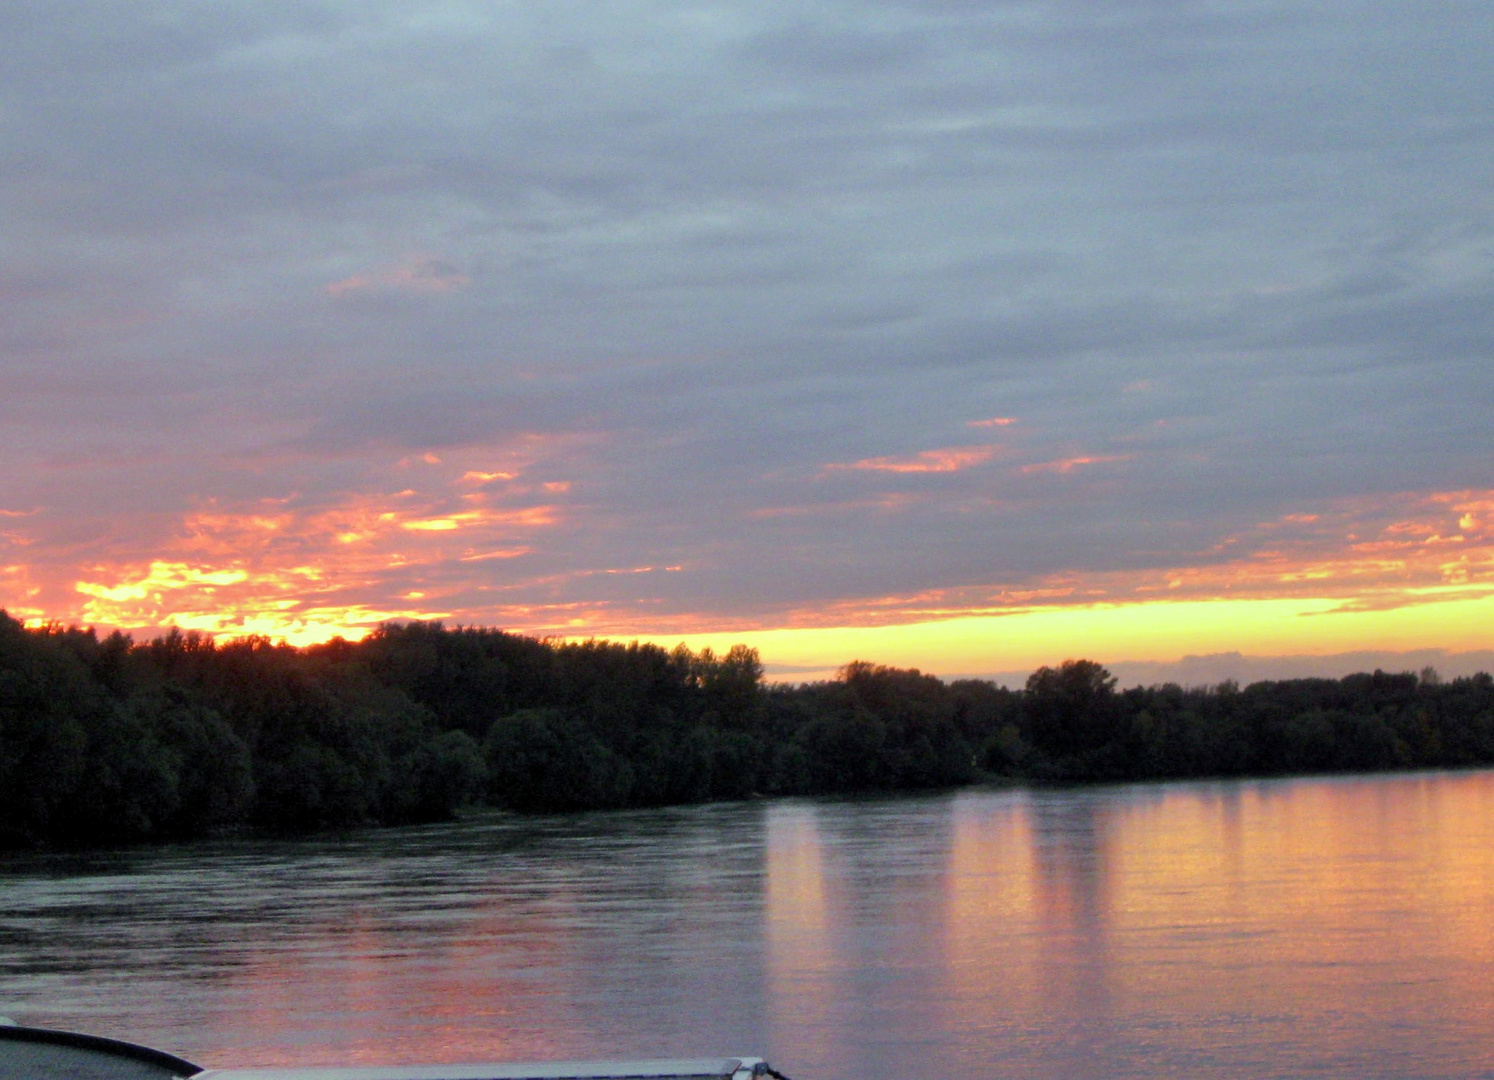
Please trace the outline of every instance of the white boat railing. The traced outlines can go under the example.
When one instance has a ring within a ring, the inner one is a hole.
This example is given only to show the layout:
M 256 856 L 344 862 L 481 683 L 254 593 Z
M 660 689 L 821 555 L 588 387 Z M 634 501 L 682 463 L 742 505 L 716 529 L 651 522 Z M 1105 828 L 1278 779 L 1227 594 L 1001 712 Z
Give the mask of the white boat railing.
M 766 1062 L 756 1058 L 732 1058 L 642 1061 L 496 1063 L 429 1066 L 207 1070 L 196 1075 L 192 1080 L 752 1080 L 768 1076 Z
M 787 1080 L 760 1057 L 619 1061 L 496 1063 L 373 1067 L 203 1069 L 174 1055 L 126 1042 L 72 1032 L 20 1026 L 0 1016 L 0 1080 L 72 1080 L 84 1076 L 99 1080 L 766 1080 Z

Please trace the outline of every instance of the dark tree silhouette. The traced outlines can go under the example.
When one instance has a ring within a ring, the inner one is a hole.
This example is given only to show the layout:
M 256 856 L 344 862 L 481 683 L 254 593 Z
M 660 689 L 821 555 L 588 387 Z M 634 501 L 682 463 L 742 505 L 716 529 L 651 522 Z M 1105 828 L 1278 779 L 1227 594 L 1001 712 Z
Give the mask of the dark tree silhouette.
M 724 654 L 601 641 L 556 644 L 494 630 L 423 623 L 384 626 L 360 643 L 338 640 L 300 650 L 256 636 L 222 643 L 176 630 L 148 643 L 53 625 L 29 629 L 0 611 L 0 846 L 114 844 L 252 828 L 285 831 L 442 820 L 472 801 L 521 812 L 614 808 L 765 795 L 925 789 L 1000 777 L 1027 783 L 1494 764 L 1494 678 L 1381 673 L 1187 690 L 1174 684 L 1125 690 L 1099 663 L 1080 659 L 1036 670 L 1021 691 L 854 660 L 832 681 L 768 688 L 757 652 L 737 645 Z

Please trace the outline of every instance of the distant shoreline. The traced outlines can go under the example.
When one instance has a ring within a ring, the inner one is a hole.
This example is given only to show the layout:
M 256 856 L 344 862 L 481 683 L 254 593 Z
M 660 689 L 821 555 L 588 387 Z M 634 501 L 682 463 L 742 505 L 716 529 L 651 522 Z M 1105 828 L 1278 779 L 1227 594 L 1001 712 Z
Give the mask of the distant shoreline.
M 1037 669 L 1020 690 L 853 660 L 831 680 L 790 686 L 765 684 L 757 652 L 739 645 L 724 654 L 603 641 L 553 643 L 497 630 L 418 623 L 384 626 L 365 639 L 297 648 L 256 637 L 226 642 L 178 632 L 147 642 L 58 626 L 30 629 L 0 611 L 0 848 L 89 848 L 214 836 L 286 834 L 447 820 L 472 804 L 522 812 L 622 809 L 769 796 L 925 791 L 983 782 L 1042 784 L 1353 773 L 1494 765 L 1494 680 L 1487 672 L 1444 681 L 1432 670 L 1192 688 L 1169 684 L 1119 690 L 1110 671 L 1087 659 Z

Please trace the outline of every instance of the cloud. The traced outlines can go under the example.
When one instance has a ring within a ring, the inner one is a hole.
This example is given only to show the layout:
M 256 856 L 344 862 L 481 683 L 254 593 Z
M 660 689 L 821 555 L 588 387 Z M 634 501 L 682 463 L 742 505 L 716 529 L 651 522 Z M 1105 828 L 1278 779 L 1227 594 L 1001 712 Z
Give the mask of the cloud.
M 1051 461 L 1032 463 L 1022 466 L 1021 472 L 1028 473 L 1053 472 L 1063 474 L 1069 473 L 1080 467 L 1131 460 L 1132 455 L 1081 455 Z
M 342 297 L 389 292 L 403 292 L 417 294 L 437 294 L 450 292 L 470 285 L 470 279 L 439 259 L 422 257 L 397 266 L 369 274 L 357 274 L 327 285 L 325 290 L 331 297 Z
M 996 453 L 997 448 L 990 445 L 953 447 L 919 452 L 913 455 L 901 457 L 891 456 L 862 459 L 848 464 L 832 464 L 825 467 L 829 470 L 857 470 L 898 473 L 942 473 L 955 472 L 985 463 Z
M 208 575 L 241 571 L 235 611 L 293 602 L 300 629 L 420 611 L 527 626 L 664 627 L 879 618 L 1073 598 L 1313 592 L 1362 603 L 1483 581 L 1487 506 L 1418 502 L 1486 488 L 1494 378 L 1494 231 L 1487 219 L 1492 75 L 1482 53 L 1494 16 L 1481 5 L 1322 4 L 829 2 L 795 5 L 619 3 L 346 5 L 260 2 L 6 8 L 0 105 L 14 153 L 0 171 L 7 256 L 0 282 L 0 506 L 29 516 L 4 518 L 0 605 L 55 618 L 209 618 Z M 160 606 L 76 592 L 76 581 L 111 590 L 159 585 Z

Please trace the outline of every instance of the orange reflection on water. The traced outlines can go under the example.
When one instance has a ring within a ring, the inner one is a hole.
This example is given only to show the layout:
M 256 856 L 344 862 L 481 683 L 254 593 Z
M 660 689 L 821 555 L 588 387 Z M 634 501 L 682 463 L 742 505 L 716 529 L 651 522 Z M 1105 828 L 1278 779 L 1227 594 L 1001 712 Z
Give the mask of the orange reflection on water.
M 988 991 L 992 974 L 998 971 L 1011 1003 L 1022 1009 L 1038 1008 L 1045 977 L 1034 953 L 1013 949 L 1003 935 L 992 933 L 992 926 L 1030 927 L 1034 913 L 1042 908 L 1030 818 L 1026 801 L 1015 798 L 984 807 L 968 803 L 956 807 L 944 891 L 946 929 L 944 941 L 946 970 L 951 999 L 958 1002 L 981 998 Z
M 1371 1064 L 1408 1076 L 1432 1061 L 1439 1075 L 1487 1073 L 1494 1006 L 1486 981 L 1494 965 L 1494 775 L 1475 775 L 1154 786 L 1098 792 L 966 797 L 957 804 L 944 888 L 949 1027 L 972 1033 L 984 1053 L 1001 1046 L 1009 1076 L 1049 1070 L 1026 1036 L 1041 1029 L 1050 1054 L 1057 1034 L 1065 1061 L 1095 1072 L 1130 1072 L 1161 1051 L 1167 1060 L 1293 1076 L 1319 1071 L 1358 1076 Z
M 1494 1003 L 1468 980 L 1483 981 L 1494 961 L 1494 835 L 1494 791 L 1486 777 L 1443 777 L 1388 783 L 1363 780 L 1262 784 L 1221 792 L 1173 795 L 1153 806 L 1127 808 L 1114 830 L 1114 924 L 1117 930 L 1116 978 L 1130 998 L 1175 1015 L 1196 1016 L 1203 1032 L 1222 1014 L 1253 1018 L 1254 1031 L 1239 1031 L 1237 1039 L 1264 1039 L 1274 1025 L 1285 1027 L 1316 1058 L 1331 1059 L 1402 1051 L 1403 1032 L 1362 1021 L 1392 1012 L 1400 1025 L 1446 1042 L 1440 1053 L 1449 1061 L 1474 1048 L 1494 1022 Z M 1160 933 L 1177 943 L 1177 960 L 1159 969 L 1146 942 Z M 1476 842 L 1446 842 L 1461 821 L 1480 833 Z M 1374 976 L 1393 966 L 1397 983 L 1389 986 Z
M 1084 804 L 1015 794 L 957 799 L 944 881 L 946 970 L 943 1026 L 963 1033 L 955 1055 L 962 1073 L 977 1072 L 994 1047 L 1004 1048 L 1003 1068 L 1015 1076 L 1027 1069 L 1046 1073 L 1044 1064 L 1023 1061 L 1024 1045 L 1032 1033 L 1043 1032 L 1046 1053 L 1059 1053 L 1070 1069 L 1078 1063 L 1086 1075 L 1105 1075 L 1107 1064 L 1102 1053 L 1112 1004 L 1107 970 L 1110 964 L 1106 851 L 1102 823 Z
M 814 805 L 790 803 L 773 806 L 767 813 L 764 900 L 764 935 L 768 1039 L 782 1059 L 806 1063 L 802 1071 L 811 1072 L 810 1064 L 834 1062 L 842 1050 L 835 1035 L 842 1030 L 834 1018 L 834 1003 L 841 998 L 837 985 L 836 929 L 841 914 L 824 862 L 824 851 Z

